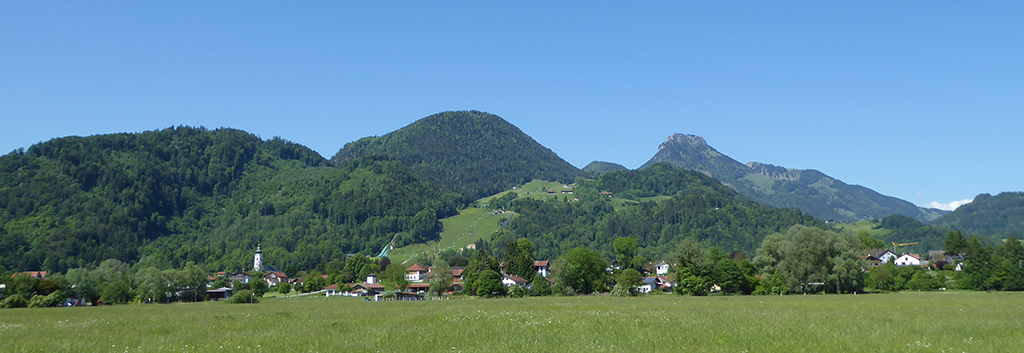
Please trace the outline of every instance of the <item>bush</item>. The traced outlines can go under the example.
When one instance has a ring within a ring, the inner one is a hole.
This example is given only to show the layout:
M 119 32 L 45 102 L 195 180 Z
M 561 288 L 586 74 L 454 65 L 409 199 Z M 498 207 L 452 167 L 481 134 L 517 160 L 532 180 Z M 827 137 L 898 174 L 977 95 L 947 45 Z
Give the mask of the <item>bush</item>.
M 64 294 L 59 290 L 53 292 L 48 295 L 44 296 L 39 295 L 33 296 L 28 305 L 28 307 L 32 308 L 47 307 L 53 307 L 61 304 L 66 298 Z
M 280 294 L 284 294 L 286 295 L 290 293 L 292 289 L 292 288 L 291 284 L 287 283 L 282 283 L 277 286 L 277 289 Z
M 241 290 L 230 297 L 227 301 L 228 303 L 243 304 L 250 304 L 259 303 L 259 300 L 251 290 Z
M 515 298 L 521 298 L 527 295 L 527 293 L 525 289 L 517 285 L 513 285 L 508 291 L 510 297 Z
M 622 283 L 618 283 L 614 285 L 614 286 L 610 294 L 611 296 L 622 297 L 636 296 L 637 295 L 635 291 L 631 290 L 631 287 Z
M 23 308 L 28 306 L 29 302 L 21 295 L 16 293 L 11 295 L 4 299 L 0 301 L 0 308 Z

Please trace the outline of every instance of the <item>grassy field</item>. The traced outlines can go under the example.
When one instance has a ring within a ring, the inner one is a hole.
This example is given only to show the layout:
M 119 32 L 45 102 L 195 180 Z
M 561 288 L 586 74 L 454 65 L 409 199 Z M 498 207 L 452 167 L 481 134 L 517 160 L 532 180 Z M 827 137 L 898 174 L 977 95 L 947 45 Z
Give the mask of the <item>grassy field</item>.
M 533 352 L 620 352 L 624 351 L 703 352 L 1016 352 L 1024 350 L 1024 293 L 931 292 L 923 293 L 906 292 L 897 294 L 804 296 L 688 297 L 666 295 L 638 298 L 589 297 L 505 299 L 464 299 L 444 301 L 371 303 L 339 298 L 269 299 L 255 306 L 213 303 L 0 310 L 0 352 L 34 351 L 131 352 L 141 351 L 396 352 L 486 352 L 511 350 Z
M 849 230 L 855 234 L 861 231 L 865 231 L 872 235 L 880 238 L 891 233 L 891 230 L 885 229 L 874 229 L 873 227 L 878 225 L 869 221 L 861 221 L 854 223 L 841 223 L 836 225 L 843 230 Z
M 425 244 L 417 244 L 395 249 L 389 255 L 389 259 L 394 262 L 403 263 L 421 254 L 428 253 L 433 254 L 437 250 L 452 248 L 462 248 L 481 239 L 489 240 L 491 235 L 498 230 L 500 221 L 507 219 L 510 213 L 494 214 L 480 208 L 468 208 L 461 211 L 459 215 L 440 220 L 444 226 L 440 242 L 432 242 Z

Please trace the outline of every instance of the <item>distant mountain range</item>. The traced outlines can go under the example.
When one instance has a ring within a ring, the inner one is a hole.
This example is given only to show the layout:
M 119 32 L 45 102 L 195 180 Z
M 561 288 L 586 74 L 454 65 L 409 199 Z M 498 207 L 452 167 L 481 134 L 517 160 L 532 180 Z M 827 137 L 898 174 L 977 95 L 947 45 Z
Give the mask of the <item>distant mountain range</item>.
M 851 222 L 875 218 L 880 219 L 893 214 L 905 215 L 922 221 L 934 220 L 946 212 L 941 210 L 920 208 L 904 200 L 883 195 L 862 186 L 850 185 L 815 170 L 797 170 L 755 162 L 743 164 L 714 149 L 701 137 L 693 135 L 674 134 L 658 147 L 658 152 L 641 169 L 658 163 L 666 163 L 682 168 L 700 171 L 718 180 L 757 202 L 777 207 L 797 208 L 819 219 Z
M 0 270 L 45 270 L 61 272 L 74 267 L 93 266 L 108 258 L 162 268 L 179 267 L 192 260 L 210 270 L 242 270 L 252 263 L 249 250 L 261 243 L 269 266 L 310 268 L 353 252 L 373 253 L 390 242 L 399 246 L 437 240 L 442 226 L 438 220 L 455 214 L 469 202 L 536 179 L 578 184 L 575 197 L 580 203 L 540 204 L 513 226 L 512 232 L 553 244 L 607 247 L 613 236 L 639 236 L 646 245 L 669 252 L 677 239 L 690 238 L 721 247 L 752 250 L 763 236 L 794 224 L 818 224 L 820 220 L 852 221 L 890 216 L 882 226 L 901 229 L 900 239 L 923 239 L 939 244 L 944 228 L 991 235 L 1024 236 L 1024 193 L 980 194 L 974 202 L 940 218 L 942 211 L 921 208 L 860 186 L 848 185 L 815 170 L 795 170 L 759 163 L 742 164 L 713 149 L 699 136 L 675 134 L 669 137 L 650 161 L 634 172 L 611 162 L 593 162 L 581 171 L 497 115 L 473 111 L 434 114 L 393 132 L 348 143 L 329 161 L 304 146 L 278 139 L 266 140 L 240 130 L 179 127 L 147 132 L 58 138 L 0 156 Z M 619 209 L 599 192 L 609 191 L 639 208 Z M 534 218 L 538 226 L 521 223 Z M 674 168 L 700 171 L 703 175 Z
M 987 194 L 978 195 L 971 203 L 961 206 L 952 212 L 934 220 L 931 224 L 950 228 L 968 233 L 973 233 L 996 236 L 1001 238 L 1014 237 L 1019 239 L 1024 238 L 1024 192 L 1004 192 L 994 196 Z

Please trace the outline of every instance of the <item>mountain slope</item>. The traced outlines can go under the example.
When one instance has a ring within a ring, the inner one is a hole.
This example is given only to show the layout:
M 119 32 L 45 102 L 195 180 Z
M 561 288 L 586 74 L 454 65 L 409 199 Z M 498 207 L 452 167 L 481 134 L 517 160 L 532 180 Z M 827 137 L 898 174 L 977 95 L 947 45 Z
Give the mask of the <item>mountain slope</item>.
M 943 211 L 920 208 L 908 202 L 880 194 L 870 189 L 856 185 L 849 185 L 815 170 L 799 170 L 758 163 L 743 164 L 719 152 L 707 144 L 703 138 L 694 135 L 674 134 L 658 147 L 658 152 L 641 169 L 659 163 L 668 163 L 677 167 L 700 171 L 735 189 L 740 193 L 758 202 L 776 207 L 797 208 L 817 218 L 841 221 L 853 221 L 884 217 L 894 214 L 900 214 L 924 221 L 937 218 Z
M 952 212 L 934 220 L 931 224 L 947 227 L 967 233 L 975 233 L 1003 237 L 1014 237 L 1020 239 L 1024 238 L 1024 192 L 1004 192 L 994 196 L 987 194 L 980 194 L 970 203 L 961 206 Z
M 543 179 L 569 183 L 583 173 L 531 138 L 516 127 L 498 116 L 476 111 L 457 111 L 437 114 L 421 119 L 403 128 L 379 137 L 368 137 L 347 144 L 332 158 L 332 162 L 339 163 L 353 158 L 374 154 L 392 156 L 408 166 L 464 194 L 471 200 L 490 195 L 513 186 L 535 179 Z
M 582 169 L 584 173 L 591 176 L 601 174 L 612 171 L 627 170 L 627 168 L 621 165 L 615 163 L 600 161 L 592 161 L 586 166 Z
M 574 189 L 573 199 L 520 197 L 513 202 L 512 209 L 516 214 L 509 226 L 493 237 L 490 243 L 496 253 L 504 252 L 503 244 L 519 238 L 526 238 L 536 244 L 537 258 L 554 258 L 577 246 L 586 246 L 592 249 L 614 253 L 613 243 L 616 237 L 634 237 L 650 259 L 659 259 L 675 249 L 679 242 L 688 239 L 727 251 L 742 250 L 751 255 L 766 236 L 776 232 L 784 231 L 794 224 L 825 227 L 824 223 L 794 209 L 775 208 L 757 203 L 703 174 L 666 165 L 655 165 L 645 169 L 608 172 L 577 183 Z M 637 200 L 656 195 L 671 196 L 656 202 L 631 202 L 618 208 L 613 206 L 613 201 L 601 192 L 611 192 L 616 196 Z
M 310 268 L 333 258 L 344 259 L 345 253 L 377 251 L 396 234 L 398 244 L 435 240 L 441 228 L 438 219 L 454 213 L 462 196 L 434 183 L 395 160 L 384 157 L 354 159 L 336 168 L 310 149 L 278 139 L 267 141 L 239 130 L 180 127 L 141 133 L 59 138 L 0 157 L 0 264 L 8 269 L 62 271 L 74 267 L 93 266 L 110 257 L 164 268 L 179 267 L 189 260 L 206 266 L 208 270 L 248 270 L 257 243 L 262 243 L 268 266 Z

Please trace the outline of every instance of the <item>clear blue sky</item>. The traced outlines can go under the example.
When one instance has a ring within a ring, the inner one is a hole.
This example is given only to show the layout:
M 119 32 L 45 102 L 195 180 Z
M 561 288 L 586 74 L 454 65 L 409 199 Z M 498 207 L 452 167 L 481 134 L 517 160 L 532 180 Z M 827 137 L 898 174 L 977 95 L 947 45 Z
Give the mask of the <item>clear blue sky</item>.
M 1024 2 L 849 2 L 648 2 L 621 4 L 585 2 L 407 2 L 384 7 L 371 2 L 291 4 L 260 2 L 41 2 L 4 0 L 0 2 L 0 151 L 6 152 L 57 137 L 152 130 L 177 125 L 239 128 L 267 138 L 277 136 L 309 146 L 329 158 L 348 141 L 393 131 L 430 114 L 450 110 L 483 110 L 503 117 L 577 167 L 600 159 L 636 168 L 648 160 L 667 136 L 676 132 L 701 135 L 716 149 L 742 162 L 758 161 L 793 168 L 816 169 L 850 184 L 858 184 L 920 205 L 969 199 L 978 194 L 1024 190 L 1024 19 Z

